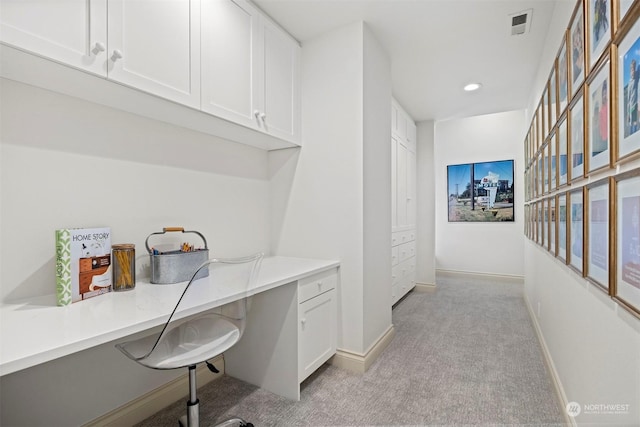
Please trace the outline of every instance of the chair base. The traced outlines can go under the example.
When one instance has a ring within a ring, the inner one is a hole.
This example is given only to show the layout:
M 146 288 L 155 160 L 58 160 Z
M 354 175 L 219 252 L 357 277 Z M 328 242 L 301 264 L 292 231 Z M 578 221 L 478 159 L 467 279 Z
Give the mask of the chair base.
M 233 427 L 231 426 L 240 427 L 254 427 L 252 423 L 249 423 L 239 418 L 233 418 L 220 423 L 215 425 L 214 427 Z M 179 419 L 179 423 L 180 427 L 188 427 L 188 416 L 184 415 Z

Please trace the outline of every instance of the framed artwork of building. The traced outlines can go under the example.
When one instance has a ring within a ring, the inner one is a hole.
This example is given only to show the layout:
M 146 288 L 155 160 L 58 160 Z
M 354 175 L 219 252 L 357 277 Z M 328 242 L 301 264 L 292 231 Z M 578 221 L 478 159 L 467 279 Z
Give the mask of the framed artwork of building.
M 460 164 L 447 166 L 448 222 L 514 222 L 514 160 L 502 160 L 485 162 Z

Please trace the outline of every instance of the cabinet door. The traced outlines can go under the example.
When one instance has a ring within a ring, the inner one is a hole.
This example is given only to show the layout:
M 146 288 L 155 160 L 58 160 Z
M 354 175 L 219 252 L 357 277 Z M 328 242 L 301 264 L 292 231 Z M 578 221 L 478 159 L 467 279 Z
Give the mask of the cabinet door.
M 335 295 L 335 290 L 330 290 L 299 305 L 299 358 L 298 379 L 300 383 L 336 353 L 337 342 L 337 313 Z
M 407 165 L 406 169 L 407 173 L 406 177 L 407 187 L 407 225 L 411 225 L 415 226 L 416 222 L 417 210 L 416 198 L 417 194 L 416 187 L 416 153 L 407 149 Z
M 264 19 L 262 29 L 263 33 L 264 67 L 262 71 L 264 78 L 264 88 L 263 109 L 261 117 L 261 124 L 268 133 L 281 138 L 298 142 L 300 133 L 299 126 L 300 107 L 299 80 L 299 56 L 300 48 L 296 41 L 269 20 Z
M 109 78 L 147 92 L 190 106 L 200 108 L 200 0 L 108 0 L 108 74 Z
M 262 52 L 259 47 L 259 15 L 257 10 L 247 2 L 240 0 L 205 0 L 202 5 L 202 110 L 243 125 L 258 129 L 258 117 L 254 114 L 259 113 L 260 94 L 263 90 L 257 65 L 263 62 Z
M 0 40 L 5 43 L 77 68 L 106 76 L 106 70 L 104 63 L 106 56 L 107 32 L 107 0 L 76 0 L 54 1 L 30 0 L 0 0 Z
M 397 212 L 397 146 L 398 144 L 396 139 L 392 137 L 391 142 L 391 193 L 391 216 L 392 224 L 391 222 L 392 229 L 397 227 L 398 223 Z
M 417 129 L 416 125 L 411 118 L 407 118 L 407 144 L 409 151 L 415 153 L 417 144 Z
M 404 144 L 398 142 L 397 147 L 397 151 L 396 190 L 397 212 L 397 226 L 407 226 L 407 161 L 408 157 L 407 154 L 408 150 Z

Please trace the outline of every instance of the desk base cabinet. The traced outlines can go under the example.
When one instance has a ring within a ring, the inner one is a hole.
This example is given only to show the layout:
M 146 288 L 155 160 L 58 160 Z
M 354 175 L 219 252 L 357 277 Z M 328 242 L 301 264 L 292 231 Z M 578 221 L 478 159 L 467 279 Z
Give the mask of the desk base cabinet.
M 238 344 L 225 353 L 225 372 L 229 375 L 293 400 L 300 400 L 300 383 L 334 355 L 337 347 L 337 314 L 336 289 L 338 281 L 338 269 L 331 268 L 253 297 L 244 336 Z
M 298 296 L 299 302 L 298 317 L 299 327 L 298 331 L 299 345 L 298 379 L 300 383 L 305 379 L 336 353 L 337 343 L 337 307 L 336 298 L 337 270 L 330 270 L 302 279 L 299 283 L 299 292 Z

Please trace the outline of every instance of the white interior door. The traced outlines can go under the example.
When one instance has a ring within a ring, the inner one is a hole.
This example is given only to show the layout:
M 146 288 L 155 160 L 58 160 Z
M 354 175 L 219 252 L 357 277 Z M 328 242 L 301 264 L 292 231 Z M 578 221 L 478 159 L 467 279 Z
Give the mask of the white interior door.
M 108 73 L 109 78 L 162 97 L 187 105 L 200 108 L 200 0 L 108 0 L 108 54 L 109 58 Z

